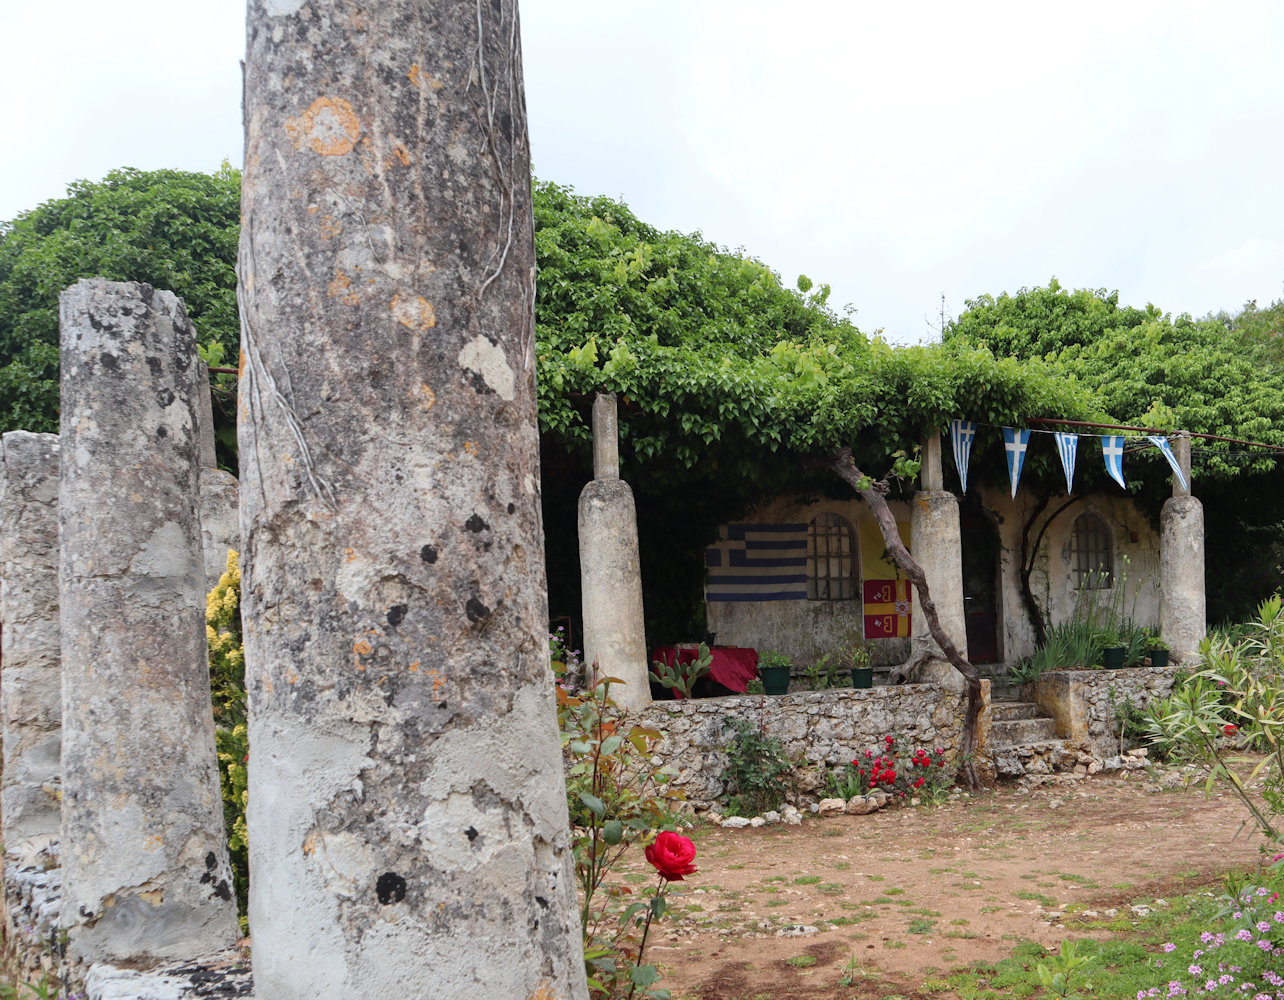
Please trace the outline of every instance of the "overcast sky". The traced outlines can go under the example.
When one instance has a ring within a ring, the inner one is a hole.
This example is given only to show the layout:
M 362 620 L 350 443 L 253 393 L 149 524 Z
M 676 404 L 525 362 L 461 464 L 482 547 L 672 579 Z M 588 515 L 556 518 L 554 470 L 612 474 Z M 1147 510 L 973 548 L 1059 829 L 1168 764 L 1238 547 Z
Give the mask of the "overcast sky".
M 942 308 L 955 315 L 970 297 L 1044 284 L 1054 274 L 1065 286 L 1119 289 L 1123 302 L 1196 315 L 1284 298 L 1284 73 L 1284 3 L 1138 0 L 1065 4 L 1014 3 L 704 0 L 522 0 L 523 43 L 534 166 L 539 177 L 626 200 L 641 218 L 662 228 L 693 232 L 763 260 L 792 284 L 800 272 L 833 286 L 831 305 L 853 305 L 858 326 L 904 343 L 932 337 Z M 234 0 L 0 1 L 6 127 L 0 131 L 0 220 L 63 193 L 68 183 L 124 166 L 210 171 L 241 156 L 239 60 L 244 50 L 244 4 Z

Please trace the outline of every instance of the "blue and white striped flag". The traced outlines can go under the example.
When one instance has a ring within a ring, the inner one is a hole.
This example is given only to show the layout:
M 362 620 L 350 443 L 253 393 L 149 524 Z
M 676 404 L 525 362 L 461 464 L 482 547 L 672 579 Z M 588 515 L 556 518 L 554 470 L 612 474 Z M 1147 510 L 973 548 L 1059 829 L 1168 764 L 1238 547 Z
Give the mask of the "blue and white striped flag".
M 1148 436 L 1148 440 L 1158 448 L 1165 457 L 1172 468 L 1175 477 L 1183 490 L 1189 491 L 1189 484 L 1175 456 L 1167 439 L 1159 436 Z
M 721 533 L 725 541 L 705 549 L 708 578 L 706 588 L 706 602 L 743 602 L 793 600 L 806 600 L 807 594 L 807 523 L 768 524 L 729 524 Z
M 950 425 L 950 436 L 953 453 L 963 492 L 967 491 L 969 457 L 976 431 L 976 422 L 967 420 L 953 419 Z
M 1073 494 L 1073 482 L 1077 453 L 1078 435 L 1075 433 L 1055 432 L 1054 436 L 1058 453 L 1065 473 L 1068 495 Z
M 1101 438 L 1104 459 L 1107 472 L 1120 486 L 1126 488 L 1122 468 L 1122 463 L 1125 437 L 1121 435 L 1107 436 Z
M 1023 430 L 1003 426 L 1002 431 L 1011 488 L 1011 497 L 1015 498 L 1022 471 L 1031 432 L 1027 429 Z

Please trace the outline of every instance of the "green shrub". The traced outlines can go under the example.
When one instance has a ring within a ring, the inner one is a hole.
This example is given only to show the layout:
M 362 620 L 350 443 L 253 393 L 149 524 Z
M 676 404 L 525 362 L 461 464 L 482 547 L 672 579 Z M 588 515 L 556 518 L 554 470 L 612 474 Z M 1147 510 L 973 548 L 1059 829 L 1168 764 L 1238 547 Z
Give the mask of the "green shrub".
M 728 762 L 721 775 L 725 786 L 724 803 L 726 811 L 734 815 L 754 816 L 777 808 L 784 802 L 787 782 L 792 770 L 780 741 L 766 734 L 764 730 L 742 719 L 728 716 L 724 718 L 723 730 L 733 732 L 726 746 Z

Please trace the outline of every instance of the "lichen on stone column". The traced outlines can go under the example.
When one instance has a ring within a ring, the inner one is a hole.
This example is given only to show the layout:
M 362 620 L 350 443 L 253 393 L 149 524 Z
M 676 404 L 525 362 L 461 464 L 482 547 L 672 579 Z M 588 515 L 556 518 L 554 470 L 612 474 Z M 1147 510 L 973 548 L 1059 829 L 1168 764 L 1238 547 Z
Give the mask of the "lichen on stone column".
M 233 945 L 237 930 L 216 764 L 204 621 L 204 582 L 198 514 L 196 335 L 177 297 L 145 285 L 88 279 L 64 291 L 61 301 L 62 371 L 60 520 L 61 638 L 63 677 L 62 911 L 72 956 L 79 961 L 128 961 L 137 965 L 197 956 Z
M 515 3 L 395 0 L 373 5 L 252 0 L 249 7 L 240 279 L 243 359 L 239 413 L 244 633 L 250 718 L 250 916 L 256 988 L 261 996 L 301 998 L 585 998 L 586 992 L 548 648 L 535 398 L 534 269 L 528 145 Z

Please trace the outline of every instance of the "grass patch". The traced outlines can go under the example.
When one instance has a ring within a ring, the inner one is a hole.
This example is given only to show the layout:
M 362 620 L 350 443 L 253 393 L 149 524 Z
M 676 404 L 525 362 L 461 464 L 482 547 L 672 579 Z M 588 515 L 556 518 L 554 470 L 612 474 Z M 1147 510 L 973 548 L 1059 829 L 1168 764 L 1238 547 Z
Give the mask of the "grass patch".
M 1019 899 L 1035 901 L 1048 908 L 1055 908 L 1058 902 L 1053 898 L 1043 894 L 1027 891 L 1021 891 L 1016 894 Z
M 905 894 L 905 890 L 900 888 L 893 888 L 884 890 L 885 895 L 891 896 L 894 895 L 901 895 Z
M 844 893 L 844 887 L 837 883 L 824 883 L 818 886 L 818 891 L 826 895 L 838 895 Z
M 804 875 L 798 877 L 793 880 L 793 884 L 798 885 L 803 885 L 816 884 L 822 881 L 821 876 L 811 875 Z
M 917 918 L 911 921 L 907 929 L 908 933 L 920 935 L 931 934 L 935 927 L 935 921 L 922 918 Z
M 814 955 L 798 955 L 790 958 L 786 960 L 787 964 L 796 968 L 807 968 L 816 965 L 818 960 Z

